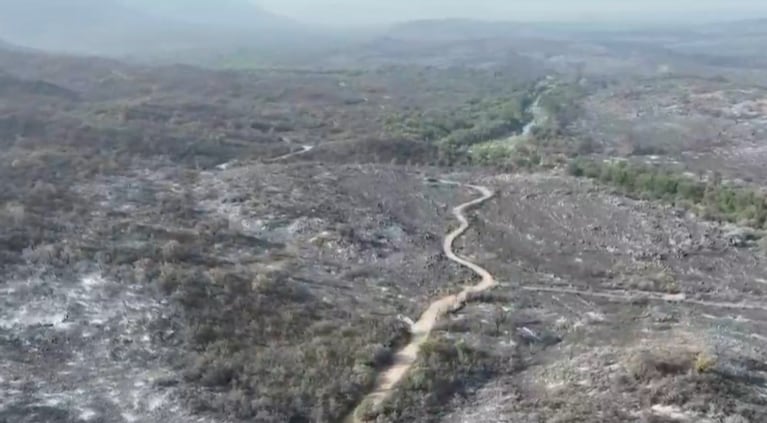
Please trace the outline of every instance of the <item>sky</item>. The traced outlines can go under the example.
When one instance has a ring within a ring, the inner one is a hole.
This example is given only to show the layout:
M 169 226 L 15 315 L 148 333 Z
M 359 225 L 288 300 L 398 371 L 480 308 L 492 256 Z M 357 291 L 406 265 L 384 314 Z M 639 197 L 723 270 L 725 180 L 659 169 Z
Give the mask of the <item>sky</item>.
M 669 21 L 735 19 L 759 17 L 767 17 L 767 0 L 250 0 L 268 10 L 307 22 L 350 26 L 387 23 L 417 19 L 442 18 L 462 18 L 527 21 L 569 21 L 614 20 L 637 21 L 658 20 Z

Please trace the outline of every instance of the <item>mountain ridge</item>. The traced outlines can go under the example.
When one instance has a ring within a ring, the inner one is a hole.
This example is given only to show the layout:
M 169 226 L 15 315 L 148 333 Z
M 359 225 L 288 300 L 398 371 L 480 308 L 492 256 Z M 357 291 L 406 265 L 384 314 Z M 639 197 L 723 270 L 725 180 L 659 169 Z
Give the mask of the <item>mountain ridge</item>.
M 254 3 L 242 0 L 220 0 L 214 3 L 208 1 L 192 0 L 188 1 L 170 0 L 159 3 L 148 0 L 119 0 L 118 2 L 128 7 L 139 10 L 148 15 L 160 17 L 166 19 L 189 24 L 214 26 L 231 28 L 252 29 L 254 25 L 266 25 L 273 29 L 277 26 L 288 26 L 299 25 L 289 18 L 270 12 Z
M 215 3 L 196 1 L 187 2 L 173 1 L 164 2 L 158 6 L 148 0 L 70 0 L 66 2 L 53 0 L 4 0 L 0 5 L 0 38 L 10 43 L 38 49 L 81 54 L 116 55 L 133 55 L 158 51 L 169 51 L 200 48 L 212 48 L 246 43 L 255 44 L 292 39 L 293 35 L 302 31 L 302 27 L 291 20 L 271 13 L 249 2 L 240 0 L 227 0 Z

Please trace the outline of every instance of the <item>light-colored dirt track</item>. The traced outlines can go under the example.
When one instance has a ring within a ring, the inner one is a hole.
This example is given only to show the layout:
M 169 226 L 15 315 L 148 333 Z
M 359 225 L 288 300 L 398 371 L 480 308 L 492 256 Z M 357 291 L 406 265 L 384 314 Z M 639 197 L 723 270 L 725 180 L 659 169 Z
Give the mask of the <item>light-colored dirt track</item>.
M 280 161 L 304 154 L 314 149 L 314 146 L 310 145 L 302 145 L 300 150 L 296 151 L 280 156 L 266 160 L 267 163 L 277 162 Z
M 630 301 L 639 299 L 695 305 L 716 308 L 750 310 L 760 310 L 767 311 L 767 304 L 754 303 L 745 301 L 737 302 L 716 301 L 692 299 L 688 298 L 683 294 L 664 294 L 655 292 L 623 290 L 599 291 L 582 290 L 571 288 L 546 287 L 536 286 L 523 286 L 519 288 L 526 291 L 585 296 L 604 298 L 609 300 L 624 301 Z
M 464 213 L 469 209 L 480 205 L 494 196 L 494 192 L 487 187 L 474 185 L 466 185 L 452 181 L 440 180 L 439 183 L 448 185 L 468 187 L 481 193 L 481 197 L 455 207 L 452 212 L 454 216 L 460 223 L 459 227 L 447 234 L 443 241 L 443 250 L 448 259 L 470 269 L 482 278 L 477 285 L 465 287 L 460 293 L 441 298 L 431 303 L 427 309 L 411 327 L 412 337 L 409 344 L 395 354 L 392 365 L 383 370 L 378 376 L 374 389 L 344 422 L 349 423 L 363 423 L 364 421 L 360 415 L 362 407 L 377 407 L 388 398 L 395 386 L 405 377 L 417 358 L 419 350 L 426 341 L 439 318 L 462 307 L 470 294 L 484 291 L 493 287 L 496 283 L 494 277 L 484 268 L 456 254 L 453 250 L 454 241 L 464 233 L 469 227 L 469 222 Z

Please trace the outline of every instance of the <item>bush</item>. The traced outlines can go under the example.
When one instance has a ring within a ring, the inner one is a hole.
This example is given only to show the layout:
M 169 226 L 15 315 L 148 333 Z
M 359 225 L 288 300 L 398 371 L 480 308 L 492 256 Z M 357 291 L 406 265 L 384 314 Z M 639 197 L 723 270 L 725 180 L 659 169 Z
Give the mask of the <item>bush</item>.
M 428 112 L 420 110 L 390 116 L 384 120 L 383 125 L 389 138 L 396 139 L 403 138 L 436 146 L 441 150 L 439 164 L 451 165 L 466 162 L 468 147 L 473 145 L 506 137 L 519 132 L 532 117 L 528 111 L 534 91 L 530 85 L 524 84 L 497 97 L 470 100 L 465 103 L 441 112 Z
M 624 161 L 618 162 L 588 160 L 579 158 L 571 161 L 567 170 L 573 176 L 590 178 L 620 189 L 625 195 L 656 200 L 663 200 L 677 206 L 693 206 L 701 209 L 703 216 L 710 219 L 724 220 L 735 223 L 745 223 L 755 228 L 764 228 L 767 221 L 767 196 L 763 193 L 751 189 L 728 186 L 717 179 L 707 182 L 696 180 L 683 174 L 655 167 L 631 164 Z
M 18 225 L 22 224 L 25 219 L 26 215 L 26 211 L 24 205 L 18 202 L 10 202 L 6 203 L 2 209 L 0 209 L 0 220 L 5 226 L 14 225 Z
M 763 253 L 767 254 L 767 236 L 763 236 L 759 241 L 759 246 Z
M 630 375 L 637 381 L 649 382 L 655 379 L 659 379 L 675 375 L 682 375 L 688 372 L 693 367 L 694 361 L 694 355 L 687 351 L 681 350 L 669 350 L 665 351 L 642 351 L 630 357 L 627 362 L 627 369 Z
M 716 358 L 706 353 L 702 352 L 697 354 L 694 364 L 694 368 L 697 373 L 705 373 L 711 371 L 715 367 L 717 362 Z
M 391 361 L 394 350 L 407 341 L 408 333 L 403 324 L 393 319 L 363 317 L 350 322 L 345 313 L 318 299 L 284 273 L 254 274 L 243 268 L 217 268 L 205 272 L 165 263 L 162 268 L 160 280 L 163 290 L 171 295 L 184 310 L 187 355 L 182 362 L 185 367 L 185 378 L 198 408 L 215 411 L 243 419 L 254 419 L 269 414 L 277 421 L 339 421 L 372 388 L 377 370 Z M 201 393 L 199 387 L 208 389 Z
M 455 395 L 461 395 L 491 379 L 501 369 L 496 357 L 472 347 L 461 341 L 456 342 L 443 338 L 435 338 L 427 341 L 422 347 L 417 361 L 406 378 L 387 403 L 383 404 L 377 420 L 386 422 L 439 421 L 442 409 Z

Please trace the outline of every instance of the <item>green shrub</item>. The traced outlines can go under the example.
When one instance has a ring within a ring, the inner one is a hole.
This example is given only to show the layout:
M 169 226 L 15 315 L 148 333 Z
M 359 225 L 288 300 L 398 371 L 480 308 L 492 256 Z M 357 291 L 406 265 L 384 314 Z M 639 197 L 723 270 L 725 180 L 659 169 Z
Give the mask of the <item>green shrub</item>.
M 701 208 L 703 217 L 738 223 L 745 223 L 756 228 L 764 228 L 767 220 L 767 196 L 763 193 L 751 189 L 728 186 L 717 179 L 707 182 L 694 179 L 684 174 L 649 166 L 630 164 L 626 162 L 598 161 L 579 158 L 569 162 L 568 171 L 572 176 L 592 178 L 616 188 L 630 196 L 655 200 L 662 200 L 678 206 Z
M 407 329 L 394 318 L 362 317 L 349 322 L 345 313 L 318 299 L 284 274 L 256 275 L 239 268 L 221 268 L 205 273 L 180 268 L 167 263 L 163 266 L 161 282 L 165 291 L 175 290 L 172 295 L 185 312 L 186 341 L 188 354 L 181 363 L 185 366 L 185 378 L 198 408 L 215 411 L 243 419 L 250 419 L 270 413 L 276 421 L 339 421 L 372 387 L 377 369 L 390 362 L 394 350 L 407 341 Z M 208 390 L 206 395 L 199 395 L 200 387 Z
M 471 388 L 483 384 L 499 371 L 500 366 L 496 357 L 472 347 L 461 341 L 454 341 L 443 338 L 435 338 L 427 341 L 422 347 L 417 361 L 406 378 L 387 403 L 383 404 L 379 421 L 391 422 L 438 421 L 445 404 L 455 396 L 464 394 Z

